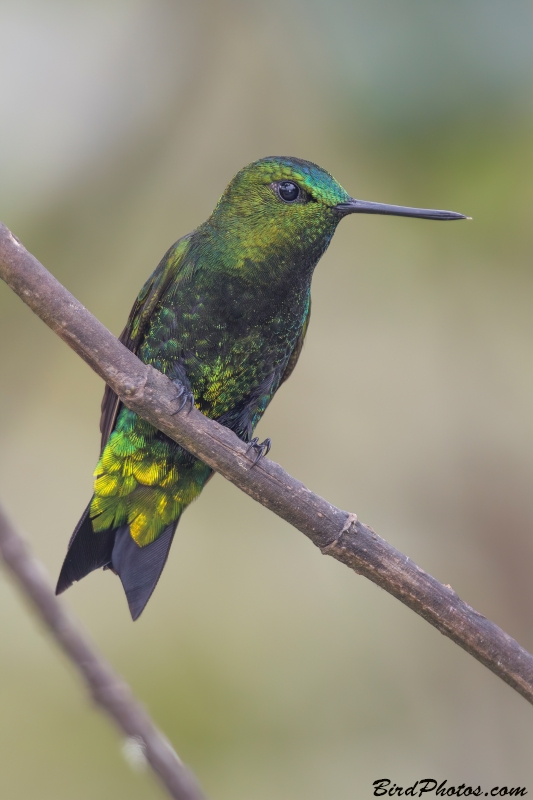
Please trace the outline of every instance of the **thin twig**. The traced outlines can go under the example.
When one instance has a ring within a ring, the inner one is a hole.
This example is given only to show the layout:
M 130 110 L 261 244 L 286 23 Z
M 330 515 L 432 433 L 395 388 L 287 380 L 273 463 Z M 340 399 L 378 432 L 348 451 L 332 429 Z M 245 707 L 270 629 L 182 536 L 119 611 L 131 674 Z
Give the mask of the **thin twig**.
M 167 790 L 170 796 L 176 800 L 203 800 L 203 795 L 194 777 L 180 760 L 168 741 L 154 724 L 145 709 L 138 703 L 125 681 L 117 675 L 109 664 L 98 652 L 78 621 L 69 613 L 55 595 L 43 565 L 31 554 L 27 545 L 16 531 L 0 506 L 0 555 L 17 582 L 25 597 L 29 598 L 36 612 L 84 679 L 93 699 L 113 720 L 122 733 L 136 742 L 141 749 L 144 756 Z
M 129 351 L 70 294 L 0 223 L 0 275 L 22 299 L 108 383 L 125 404 L 255 499 L 303 532 L 324 553 L 332 556 L 380 586 L 415 611 L 533 703 L 533 657 L 501 629 L 465 604 L 451 588 L 442 585 L 355 517 L 332 505 L 286 473 L 277 463 L 264 458 L 254 467 L 245 444 L 230 430 L 207 418 L 195 409 L 171 415 L 177 409 L 176 387 L 167 377 L 143 363 Z

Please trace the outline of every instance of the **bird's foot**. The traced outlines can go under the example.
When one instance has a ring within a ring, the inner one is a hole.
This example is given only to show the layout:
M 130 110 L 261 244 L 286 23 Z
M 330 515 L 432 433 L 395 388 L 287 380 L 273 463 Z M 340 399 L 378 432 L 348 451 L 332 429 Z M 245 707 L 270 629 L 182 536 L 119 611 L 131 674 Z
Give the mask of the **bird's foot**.
M 257 436 L 250 441 L 246 453 L 250 453 L 250 451 L 254 451 L 255 456 L 253 460 L 252 466 L 254 466 L 264 457 L 268 454 L 271 448 L 271 442 L 270 438 L 265 439 L 261 444 Z
M 190 413 L 194 407 L 194 396 L 191 390 L 187 388 L 180 382 L 176 382 L 175 384 L 178 390 L 176 397 L 174 399 L 179 403 L 178 407 L 175 411 L 171 412 L 171 416 L 178 414 L 183 409 L 188 407 L 187 413 Z

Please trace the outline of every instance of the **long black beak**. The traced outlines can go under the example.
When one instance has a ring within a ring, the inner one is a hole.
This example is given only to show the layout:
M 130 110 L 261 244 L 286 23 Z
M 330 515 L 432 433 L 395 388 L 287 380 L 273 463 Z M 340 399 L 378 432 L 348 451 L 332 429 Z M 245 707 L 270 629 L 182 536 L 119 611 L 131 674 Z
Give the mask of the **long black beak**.
M 447 220 L 472 219 L 462 214 L 451 211 L 415 208 L 378 203 L 350 198 L 348 201 L 338 204 L 333 208 L 343 215 L 356 213 L 390 215 L 412 217 L 437 220 Z

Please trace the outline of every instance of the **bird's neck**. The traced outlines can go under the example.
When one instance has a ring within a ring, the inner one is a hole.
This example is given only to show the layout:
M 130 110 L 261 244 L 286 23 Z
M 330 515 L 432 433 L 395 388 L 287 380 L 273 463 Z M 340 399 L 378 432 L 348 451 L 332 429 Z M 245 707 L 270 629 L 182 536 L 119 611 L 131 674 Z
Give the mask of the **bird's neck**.
M 280 231 L 271 226 L 253 226 L 249 224 L 234 224 L 226 226 L 213 225 L 209 219 L 197 232 L 197 245 L 202 256 L 207 256 L 210 268 L 220 274 L 220 277 L 238 277 L 243 282 L 252 284 L 266 291 L 270 290 L 275 286 L 280 290 L 284 285 L 289 286 L 309 287 L 315 266 L 327 247 L 333 235 L 333 231 L 306 237 L 294 232 Z

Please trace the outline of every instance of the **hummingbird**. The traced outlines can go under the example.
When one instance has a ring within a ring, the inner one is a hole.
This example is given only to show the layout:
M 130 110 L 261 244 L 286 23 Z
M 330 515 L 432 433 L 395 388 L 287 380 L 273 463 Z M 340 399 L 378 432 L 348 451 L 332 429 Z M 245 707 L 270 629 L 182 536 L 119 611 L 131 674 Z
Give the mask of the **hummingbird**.
M 279 386 L 290 377 L 299 358 L 309 324 L 311 304 L 310 291 L 314 269 L 327 248 L 341 219 L 352 214 L 382 214 L 438 220 L 466 219 L 464 215 L 449 211 L 414 208 L 353 199 L 327 171 L 308 161 L 292 157 L 266 157 L 250 164 L 234 175 L 207 221 L 171 246 L 138 295 L 119 341 L 176 383 L 180 411 L 194 407 L 233 431 L 249 446 L 254 463 L 269 452 L 270 439 L 260 443 L 252 434 Z M 56 588 L 57 595 L 97 568 L 109 569 L 120 577 L 134 621 L 143 612 L 164 568 L 177 525 L 185 508 L 199 495 L 213 470 L 123 404 L 107 385 L 101 407 L 101 454 L 94 473 L 94 494 L 73 533 Z

